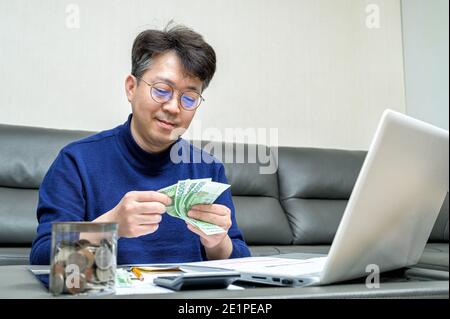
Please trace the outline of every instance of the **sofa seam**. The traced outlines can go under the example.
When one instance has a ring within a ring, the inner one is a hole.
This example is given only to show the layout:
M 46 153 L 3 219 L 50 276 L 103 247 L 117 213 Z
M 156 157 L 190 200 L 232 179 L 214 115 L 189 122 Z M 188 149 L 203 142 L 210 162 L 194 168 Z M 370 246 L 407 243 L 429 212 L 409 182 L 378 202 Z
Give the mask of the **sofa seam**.
M 283 201 L 281 197 L 280 181 L 279 166 L 280 166 L 279 159 L 277 159 L 277 164 L 276 177 L 277 183 L 278 197 L 277 199 L 280 205 L 280 206 L 284 213 L 291 233 L 290 239 L 291 237 L 290 245 L 293 245 L 295 242 L 295 233 L 292 225 L 291 224 L 288 214 L 288 213 L 283 205 Z

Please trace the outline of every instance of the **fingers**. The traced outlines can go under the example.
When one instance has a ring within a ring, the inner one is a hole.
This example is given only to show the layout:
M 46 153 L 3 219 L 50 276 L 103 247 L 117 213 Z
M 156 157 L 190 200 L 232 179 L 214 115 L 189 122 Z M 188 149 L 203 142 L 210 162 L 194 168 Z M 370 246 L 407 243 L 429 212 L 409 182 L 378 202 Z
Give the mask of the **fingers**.
M 229 210 L 226 206 L 218 204 L 198 204 L 191 207 L 191 210 L 196 211 L 200 211 L 224 216 L 228 214 L 229 214 Z
M 151 224 L 137 224 L 134 222 L 130 222 L 128 223 L 124 223 L 119 225 L 119 232 L 121 237 L 133 238 L 153 233 L 157 231 L 159 227 L 159 223 Z M 156 215 L 159 216 L 161 215 Z
M 164 194 L 156 192 L 157 191 L 132 191 L 125 194 L 124 198 L 128 198 L 138 202 L 158 202 L 163 204 L 167 206 L 171 204 L 171 200 L 170 197 Z
M 135 204 L 135 211 L 140 214 L 163 214 L 166 210 L 166 206 L 163 204 L 159 202 L 139 202 Z
M 121 210 L 124 216 L 127 215 L 153 214 L 163 214 L 166 210 L 166 206 L 158 202 L 150 202 L 146 203 L 134 202 L 127 202 L 129 203 L 125 203 L 121 206 Z
M 220 226 L 224 226 L 224 225 L 226 221 L 226 217 L 209 213 L 205 212 L 197 211 L 190 210 L 187 215 L 192 218 L 198 220 L 199 220 L 213 224 Z
M 135 216 L 135 223 L 139 225 L 147 225 L 158 224 L 160 223 L 162 219 L 162 215 L 158 214 L 141 214 Z
M 129 218 L 132 219 L 135 224 L 143 225 L 144 224 L 155 224 L 160 223 L 162 219 L 162 215 L 166 210 L 166 206 L 158 202 L 147 202 L 145 203 L 135 203 L 134 208 L 133 214 L 129 214 Z
M 118 216 L 119 230 L 119 235 L 125 237 L 137 237 L 155 232 L 159 228 L 159 224 L 162 219 L 162 215 L 166 210 L 166 205 L 171 204 L 171 199 L 167 195 L 151 191 L 133 191 L 127 193 L 123 198 L 118 206 L 116 215 Z
M 207 235 L 198 228 L 188 223 L 186 223 L 188 229 L 194 233 L 205 239 L 208 239 L 208 235 Z
M 203 212 L 195 211 L 190 211 L 189 213 L 188 211 L 188 216 L 194 219 L 210 223 L 218 226 L 226 230 L 228 230 L 231 226 L 231 220 L 229 216 L 221 216 Z
M 127 213 L 125 212 L 122 217 L 120 224 L 128 229 L 133 227 L 136 226 L 143 225 L 158 224 L 160 223 L 162 219 L 162 215 L 160 214 L 145 214 Z
M 188 212 L 188 216 L 195 219 L 214 224 L 228 230 L 231 226 L 231 214 L 229 208 L 223 205 L 217 204 L 213 204 L 211 205 L 197 205 L 193 206 L 191 210 Z

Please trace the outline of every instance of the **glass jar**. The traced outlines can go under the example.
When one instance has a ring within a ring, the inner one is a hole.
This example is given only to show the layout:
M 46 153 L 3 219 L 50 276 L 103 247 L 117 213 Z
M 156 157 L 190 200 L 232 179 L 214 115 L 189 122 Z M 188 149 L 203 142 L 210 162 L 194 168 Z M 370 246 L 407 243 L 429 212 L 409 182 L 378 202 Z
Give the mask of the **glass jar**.
M 52 244 L 50 278 L 49 283 L 50 292 L 56 295 L 64 293 L 75 294 L 111 294 L 115 292 L 115 280 L 117 260 L 117 223 L 73 222 L 57 222 L 52 224 Z

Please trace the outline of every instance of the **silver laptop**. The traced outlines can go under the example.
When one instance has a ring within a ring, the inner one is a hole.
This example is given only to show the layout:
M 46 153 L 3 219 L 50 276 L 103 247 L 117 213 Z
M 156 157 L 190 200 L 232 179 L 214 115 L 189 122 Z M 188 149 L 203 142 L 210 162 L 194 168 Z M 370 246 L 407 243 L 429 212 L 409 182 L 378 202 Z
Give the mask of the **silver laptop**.
M 429 237 L 449 188 L 449 132 L 394 111 L 386 110 L 383 114 L 353 190 L 329 252 L 328 256 L 316 258 L 278 262 L 275 258 L 257 259 L 247 259 L 255 265 L 251 267 L 229 267 L 241 271 L 243 280 L 255 282 L 292 286 L 305 285 L 324 285 L 367 276 L 370 269 L 384 272 L 417 264 Z M 244 259 L 241 264 L 246 265 Z

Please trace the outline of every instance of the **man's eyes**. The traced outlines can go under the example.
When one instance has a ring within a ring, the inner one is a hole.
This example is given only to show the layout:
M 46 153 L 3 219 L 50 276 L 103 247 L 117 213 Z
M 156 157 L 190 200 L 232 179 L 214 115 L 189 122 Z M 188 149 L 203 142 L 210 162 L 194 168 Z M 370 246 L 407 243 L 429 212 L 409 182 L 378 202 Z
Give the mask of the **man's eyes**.
M 169 93 L 169 91 L 167 90 L 156 88 L 155 89 L 156 93 L 157 93 L 161 95 L 165 95 Z
M 188 96 L 184 96 L 182 97 L 184 101 L 189 102 L 194 102 L 195 100 L 196 99 Z

